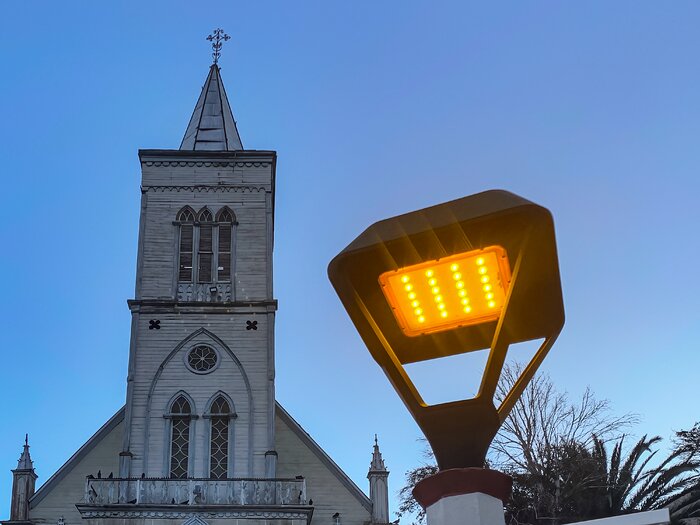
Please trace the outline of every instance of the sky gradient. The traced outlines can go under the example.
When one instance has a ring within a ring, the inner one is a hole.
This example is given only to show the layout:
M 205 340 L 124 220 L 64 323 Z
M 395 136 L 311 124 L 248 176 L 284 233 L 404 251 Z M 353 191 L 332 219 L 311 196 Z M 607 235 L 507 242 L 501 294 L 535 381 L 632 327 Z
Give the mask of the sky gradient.
M 26 431 L 41 484 L 124 403 L 130 319 L 125 300 L 133 297 L 140 190 L 138 148 L 178 148 L 211 61 L 206 34 L 219 25 L 231 35 L 220 60 L 222 76 L 245 148 L 278 150 L 274 290 L 277 300 L 277 398 L 363 490 L 375 432 L 389 468 L 392 495 L 402 486 L 404 472 L 422 461 L 418 429 L 361 342 L 326 278 L 327 262 L 367 226 L 383 218 L 493 188 L 507 189 L 551 209 L 556 225 L 567 323 L 542 369 L 575 398 L 589 385 L 599 397 L 610 399 L 615 413 L 635 412 L 642 418 L 634 433 L 668 436 L 700 419 L 698 388 L 700 317 L 697 265 L 699 258 L 700 128 L 699 3 L 693 2 L 598 1 L 517 3 L 429 2 L 207 2 L 62 2 L 4 1 L 0 21 L 1 178 L 0 237 L 5 248 L 0 267 L 5 278 L 0 309 L 0 391 L 5 399 L 0 435 L 0 520 L 9 515 L 11 477 Z M 437 398 L 458 396 L 474 378 L 457 367 L 441 368 L 452 376 L 435 387 L 435 369 L 415 373 Z

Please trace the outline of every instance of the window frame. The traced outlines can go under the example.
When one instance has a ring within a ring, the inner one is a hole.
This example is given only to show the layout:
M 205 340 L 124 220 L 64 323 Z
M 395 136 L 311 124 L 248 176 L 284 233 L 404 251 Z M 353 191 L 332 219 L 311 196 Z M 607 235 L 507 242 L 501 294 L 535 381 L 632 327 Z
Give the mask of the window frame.
M 207 423 L 205 431 L 206 439 L 205 468 L 205 476 L 210 479 L 229 479 L 234 477 L 234 459 L 235 421 L 238 417 L 236 412 L 234 403 L 228 395 L 221 391 L 218 391 L 212 396 L 207 404 L 207 409 L 203 417 Z M 227 454 L 226 477 L 222 478 L 214 478 L 211 471 L 213 427 L 213 419 L 227 419 Z M 212 406 L 219 398 L 223 399 L 228 405 L 229 409 L 229 414 L 212 413 Z
M 179 211 L 173 224 L 177 227 L 176 264 L 175 281 L 176 285 L 183 284 L 201 285 L 212 284 L 234 284 L 236 253 L 236 228 L 238 224 L 235 213 L 227 206 L 223 206 L 214 215 L 207 206 L 202 207 L 196 215 L 194 211 L 190 206 L 185 206 Z M 183 253 L 191 253 L 182 251 L 182 234 L 184 225 L 192 225 L 191 280 L 181 280 L 181 257 Z M 202 253 L 210 254 L 211 259 L 210 280 L 201 280 L 200 263 Z M 211 227 L 211 235 L 210 252 L 202 252 L 200 244 L 201 238 L 201 229 L 203 225 Z M 229 252 L 220 252 L 220 227 L 225 224 L 230 226 L 229 245 Z M 223 253 L 229 255 L 229 270 L 227 278 L 221 280 L 219 276 L 220 257 Z
M 196 215 L 193 209 L 188 206 L 184 206 L 178 213 L 176 217 L 176 224 L 178 225 L 177 236 L 176 279 L 178 283 L 194 283 L 196 272 L 196 257 L 197 253 L 196 248 L 198 244 L 196 222 Z M 190 276 L 189 280 L 181 280 L 182 264 L 182 253 L 190 253 Z M 183 226 L 190 226 L 192 229 L 190 248 L 190 252 L 183 252 L 182 248 L 183 232 Z
M 164 455 L 164 477 L 168 479 L 185 479 L 192 478 L 194 473 L 194 455 L 193 451 L 195 447 L 196 427 L 195 422 L 198 417 L 196 414 L 194 401 L 185 391 L 179 391 L 168 401 L 167 411 L 162 415 L 166 422 L 164 436 L 165 440 Z M 173 436 L 175 420 L 185 420 L 188 426 L 187 457 L 187 471 L 185 477 L 174 477 L 172 474 L 172 465 L 174 436 Z M 190 409 L 189 413 L 173 412 L 173 405 L 182 398 L 188 403 Z

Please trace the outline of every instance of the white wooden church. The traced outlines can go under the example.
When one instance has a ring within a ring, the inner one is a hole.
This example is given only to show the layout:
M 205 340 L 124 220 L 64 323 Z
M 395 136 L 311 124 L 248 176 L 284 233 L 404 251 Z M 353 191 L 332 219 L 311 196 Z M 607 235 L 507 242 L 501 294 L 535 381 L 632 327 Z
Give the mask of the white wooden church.
M 135 298 L 128 302 L 132 317 L 125 406 L 110 418 L 53 476 L 35 490 L 36 474 L 26 441 L 13 477 L 10 518 L 3 525 L 317 525 L 383 525 L 389 523 L 387 472 L 376 441 L 369 471 L 369 498 L 275 400 L 275 317 L 277 306 L 272 289 L 276 151 L 244 150 L 215 58 L 178 150 L 139 150 L 142 173 L 141 204 Z

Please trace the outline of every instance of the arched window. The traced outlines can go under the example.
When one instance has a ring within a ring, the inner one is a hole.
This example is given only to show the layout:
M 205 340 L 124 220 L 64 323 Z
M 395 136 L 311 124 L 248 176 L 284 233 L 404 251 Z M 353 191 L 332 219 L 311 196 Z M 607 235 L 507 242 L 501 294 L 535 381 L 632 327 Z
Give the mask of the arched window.
M 177 220 L 180 224 L 179 255 L 179 261 L 178 280 L 181 282 L 192 282 L 193 278 L 193 254 L 194 232 L 194 223 L 195 217 L 194 212 L 190 207 L 186 206 L 177 214 Z
M 213 222 L 213 218 L 212 214 L 208 208 L 204 207 L 200 211 L 198 215 L 198 220 L 201 222 Z
M 194 210 L 188 206 L 183 207 L 178 214 L 177 219 L 180 222 L 194 222 L 195 218 Z
M 236 223 L 234 214 L 227 206 L 220 209 L 216 215 L 216 220 L 208 208 L 204 207 L 196 214 L 191 207 L 186 206 L 177 214 L 177 222 L 180 228 L 178 283 L 192 283 L 213 284 L 219 282 L 231 282 L 233 251 L 233 227 Z
M 232 416 L 231 408 L 228 401 L 221 395 L 220 395 L 212 402 L 209 415 L 211 419 L 210 446 L 210 477 L 216 479 L 223 479 L 229 477 L 229 430 L 230 420 Z
M 191 405 L 185 396 L 179 395 L 172 403 L 170 407 L 171 424 L 170 459 L 169 476 L 172 478 L 188 478 L 190 434 L 190 425 L 192 413 Z
M 218 234 L 217 267 L 217 282 L 229 282 L 231 278 L 232 234 L 232 227 L 235 220 L 233 213 L 229 208 L 225 207 L 217 213 Z

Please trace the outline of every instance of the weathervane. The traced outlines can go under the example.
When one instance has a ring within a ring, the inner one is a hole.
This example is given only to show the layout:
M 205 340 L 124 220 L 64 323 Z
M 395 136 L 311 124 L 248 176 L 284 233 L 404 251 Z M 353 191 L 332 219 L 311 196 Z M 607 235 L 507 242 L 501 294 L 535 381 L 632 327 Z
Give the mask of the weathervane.
M 223 29 L 217 27 L 207 38 L 207 40 L 212 42 L 212 47 L 213 51 L 212 55 L 213 59 L 213 64 L 217 64 L 221 54 L 220 52 L 224 41 L 228 41 L 231 37 L 229 35 L 225 34 Z

